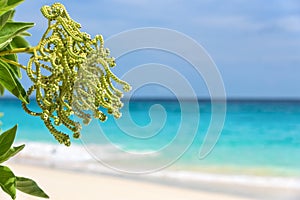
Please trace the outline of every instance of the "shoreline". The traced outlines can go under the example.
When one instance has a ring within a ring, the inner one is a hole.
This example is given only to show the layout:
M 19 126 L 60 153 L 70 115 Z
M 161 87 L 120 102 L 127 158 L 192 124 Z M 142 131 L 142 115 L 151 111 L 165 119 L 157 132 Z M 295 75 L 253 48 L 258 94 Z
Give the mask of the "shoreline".
M 50 199 L 58 200 L 73 199 L 71 200 L 91 199 L 95 199 L 95 197 L 102 199 L 121 199 L 140 200 L 165 199 L 180 200 L 184 199 L 193 200 L 199 199 L 212 200 L 216 199 L 229 200 L 248 200 L 252 199 L 236 195 L 216 192 L 183 187 L 176 185 L 161 182 L 161 183 L 122 176 L 118 176 L 86 173 L 60 169 L 55 169 L 47 167 L 28 165 L 23 164 L 9 163 L 9 167 L 19 176 L 29 177 L 36 181 L 50 197 Z M 35 197 L 31 197 L 18 191 L 17 195 L 17 199 L 27 200 L 36 199 Z M 0 194 L 1 199 L 5 198 L 6 195 Z
M 125 181 L 135 181 L 141 183 L 158 185 L 163 187 L 166 186 L 190 190 L 197 192 L 202 191 L 217 194 L 233 196 L 239 198 L 247 198 L 269 200 L 287 200 L 300 199 L 300 177 L 257 176 L 242 174 L 230 174 L 223 168 L 219 173 L 200 171 L 185 171 L 168 169 L 147 175 L 131 175 L 119 173 L 105 167 L 97 162 L 83 148 L 85 147 L 78 145 L 73 145 L 67 149 L 61 146 L 51 144 L 30 142 L 32 143 L 27 143 L 27 147 L 16 157 L 10 160 L 7 164 L 14 166 L 27 166 L 32 168 L 36 167 L 48 170 L 49 169 L 62 172 L 68 172 L 95 177 L 101 176 L 102 177 L 121 179 Z M 100 150 L 107 153 L 107 157 L 113 154 L 102 146 Z
M 256 187 L 229 183 L 189 181 L 183 180 L 175 180 L 168 178 L 145 176 L 132 176 L 121 174 L 87 171 L 41 165 L 34 165 L 26 163 L 8 162 L 8 166 L 19 176 L 31 178 L 37 182 L 46 191 L 51 192 L 52 199 L 58 200 L 70 199 L 77 200 L 91 198 L 93 196 L 81 196 L 84 195 L 96 195 L 97 191 L 102 191 L 98 196 L 104 195 L 104 199 L 124 199 L 114 192 L 121 188 L 123 194 L 129 195 L 127 199 L 171 199 L 173 200 L 186 199 L 190 200 L 199 199 L 250 200 L 250 199 L 277 200 L 289 200 L 299 199 L 300 193 L 298 190 L 288 189 L 281 189 L 270 187 Z M 67 186 L 65 196 L 61 196 L 61 188 L 57 188 L 53 177 L 59 177 L 60 184 Z M 82 190 L 82 194 L 77 194 L 71 198 L 73 189 L 71 188 L 77 188 L 78 191 Z M 24 200 L 30 199 L 34 200 L 34 198 L 22 195 L 22 198 L 16 198 Z M 142 187 L 146 191 L 142 192 L 138 189 Z M 105 187 L 104 193 L 100 188 Z M 164 196 L 164 198 L 160 198 L 159 195 Z M 96 186 L 90 183 L 95 182 Z M 134 190 L 138 190 L 136 195 Z M 153 193 L 158 196 L 153 197 Z M 95 189 L 94 193 L 91 188 Z M 98 190 L 94 187 L 99 187 Z M 124 191 L 125 189 L 129 192 Z M 169 197 L 165 195 L 170 195 Z M 190 198 L 185 198 L 187 196 Z

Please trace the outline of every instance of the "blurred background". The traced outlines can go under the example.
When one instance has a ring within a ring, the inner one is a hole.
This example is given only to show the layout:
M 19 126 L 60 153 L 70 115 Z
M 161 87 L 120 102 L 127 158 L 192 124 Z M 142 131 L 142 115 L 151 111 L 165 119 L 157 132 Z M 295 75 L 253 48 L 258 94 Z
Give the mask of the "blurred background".
M 167 52 L 148 49 L 131 52 L 117 59 L 117 67 L 111 70 L 120 76 L 137 66 L 149 63 L 164 64 L 177 71 L 190 82 L 199 100 L 198 102 L 188 102 L 175 100 L 182 94 L 175 95 L 166 88 L 156 85 L 148 85 L 137 90 L 132 96 L 132 101 L 124 103 L 130 110 L 122 110 L 124 116 L 131 116 L 133 123 L 124 123 L 120 128 L 111 116 L 105 123 L 96 124 L 95 130 L 82 135 L 83 140 L 91 151 L 94 157 L 81 149 L 80 142 L 74 140 L 74 145 L 68 150 L 58 145 L 39 118 L 29 116 L 22 111 L 18 101 L 4 99 L 0 101 L 1 110 L 6 115 L 2 118 L 4 131 L 17 122 L 22 133 L 16 138 L 20 142 L 25 141 L 27 146 L 20 158 L 21 162 L 43 163 L 48 166 L 111 173 L 116 172 L 101 165 L 94 158 L 103 158 L 111 165 L 122 167 L 134 166 L 138 168 L 161 162 L 173 156 L 172 152 L 160 155 L 157 150 L 166 146 L 173 146 L 175 152 L 185 145 L 186 140 L 192 139 L 185 154 L 165 170 L 160 171 L 152 177 L 159 178 L 159 182 L 176 183 L 198 189 L 237 193 L 246 196 L 253 196 L 257 199 L 298 199 L 300 195 L 300 100 L 300 23 L 300 2 L 296 0 L 272 0 L 268 1 L 254 0 L 229 0 L 225 1 L 209 0 L 162 0 L 86 0 L 84 1 L 61 1 L 66 7 L 71 17 L 82 25 L 82 30 L 94 36 L 101 33 L 106 40 L 126 30 L 147 27 L 158 27 L 172 29 L 188 36 L 204 48 L 216 65 L 222 77 L 227 97 L 226 119 L 219 139 L 213 151 L 204 159 L 199 159 L 199 151 L 211 122 L 212 112 L 212 102 L 203 78 L 195 72 L 190 64 L 181 58 Z M 28 31 L 33 35 L 27 39 L 35 46 L 47 27 L 47 21 L 38 10 L 45 4 L 51 5 L 54 1 L 26 1 L 18 7 L 15 20 L 36 22 L 36 26 Z M 130 153 L 147 155 L 155 152 L 147 162 L 132 162 L 132 158 L 118 154 L 120 149 Z M 175 144 L 173 141 L 180 126 L 184 127 L 181 142 Z M 183 121 L 182 103 L 187 107 L 188 117 Z M 20 62 L 26 65 L 29 55 L 21 55 Z M 29 88 L 30 82 L 24 73 L 22 81 Z M 177 80 L 165 73 L 166 79 L 170 79 L 176 84 Z M 106 143 L 99 137 L 98 133 L 105 135 Z M 115 149 L 111 149 L 107 144 L 114 144 Z M 190 52 L 192 56 L 197 57 L 197 52 Z M 37 105 L 33 103 L 32 108 L 38 109 Z M 194 136 L 192 127 L 197 128 Z
M 223 78 L 228 98 L 265 98 L 296 99 L 300 97 L 299 83 L 300 59 L 300 3 L 296 0 L 274 0 L 270 1 L 248 0 L 244 1 L 238 0 L 219 1 L 215 0 L 205 0 L 201 1 L 193 0 L 186 1 L 178 0 L 155 1 L 145 0 L 87 0 L 83 1 L 61 1 L 65 6 L 74 20 L 81 23 L 83 31 L 90 33 L 91 35 L 102 34 L 105 39 L 126 30 L 145 27 L 159 27 L 173 29 L 187 35 L 198 42 L 205 49 L 215 62 Z M 119 69 L 115 69 L 115 73 L 125 72 L 137 65 L 152 62 L 165 63 L 183 73 L 190 81 L 199 97 L 209 97 L 200 78 L 194 75 L 193 71 L 182 72 L 182 68 L 190 69 L 178 60 L 172 61 L 170 55 L 159 53 L 141 51 L 133 53 L 125 58 L 118 61 Z M 47 25 L 47 21 L 43 17 L 39 10 L 44 4 L 50 5 L 56 1 L 27 1 L 19 6 L 16 15 L 16 20 L 31 21 L 37 25 L 29 31 L 33 34 L 29 39 L 32 45 L 36 45 Z M 165 90 L 157 89 L 157 98 L 170 95 Z M 139 96 L 147 95 L 149 91 L 145 89 Z

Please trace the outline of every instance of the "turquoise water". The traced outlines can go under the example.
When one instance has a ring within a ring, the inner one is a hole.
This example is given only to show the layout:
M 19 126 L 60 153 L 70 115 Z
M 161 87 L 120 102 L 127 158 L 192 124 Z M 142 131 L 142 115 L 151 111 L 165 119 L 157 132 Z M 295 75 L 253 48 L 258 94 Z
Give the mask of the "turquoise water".
M 228 101 L 226 119 L 222 133 L 213 151 L 205 159 L 199 160 L 198 155 L 211 118 L 211 106 L 209 101 L 199 101 L 200 125 L 192 144 L 182 157 L 170 167 L 176 170 L 210 172 L 215 173 L 244 174 L 269 176 L 300 177 L 300 102 L 296 101 Z M 186 111 L 190 115 L 181 123 L 181 113 L 179 101 L 149 101 L 130 101 L 129 105 L 130 115 L 135 125 L 123 124 L 123 128 L 118 127 L 114 119 L 110 117 L 105 123 L 97 123 L 106 138 L 113 144 L 128 152 L 152 152 L 168 146 L 173 146 L 174 151 L 181 148 L 181 145 L 186 145 L 185 140 L 191 137 L 193 116 L 197 115 L 197 110 L 190 109 Z M 22 109 L 19 101 L 10 99 L 0 99 L 0 111 L 6 114 L 1 118 L 3 130 L 10 128 L 15 124 L 19 123 L 17 142 L 23 142 L 28 143 L 32 142 L 41 143 L 58 144 L 44 126 L 42 121 L 37 117 L 27 115 Z M 83 139 L 86 144 L 92 143 L 100 146 L 108 143 L 97 138 L 98 128 L 92 133 L 83 133 Z M 175 144 L 172 143 L 180 126 L 184 127 L 183 136 L 180 141 Z M 164 107 L 167 121 L 164 121 L 164 112 L 158 107 L 153 107 L 149 117 L 149 110 L 155 103 Z M 195 102 L 183 102 L 188 107 L 194 108 Z M 160 159 L 171 157 L 168 152 L 161 155 Z M 80 141 L 72 140 L 74 145 L 81 145 Z M 31 105 L 31 109 L 38 109 L 35 105 Z M 131 136 L 124 133 L 124 129 L 128 131 Z

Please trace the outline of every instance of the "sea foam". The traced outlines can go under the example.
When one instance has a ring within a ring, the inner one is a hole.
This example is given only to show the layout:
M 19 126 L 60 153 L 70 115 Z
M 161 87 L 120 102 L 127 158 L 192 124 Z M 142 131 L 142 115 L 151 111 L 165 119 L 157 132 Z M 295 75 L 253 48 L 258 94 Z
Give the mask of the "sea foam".
M 62 145 L 36 142 L 27 142 L 25 149 L 18 154 L 12 161 L 16 163 L 34 164 L 39 165 L 57 168 L 79 171 L 94 173 L 106 173 L 115 175 L 120 173 L 115 171 L 112 169 L 105 166 L 90 153 L 90 151 L 96 152 L 97 154 L 101 153 L 103 158 L 109 159 L 113 159 L 117 161 L 126 162 L 126 158 L 122 157 L 115 152 L 110 146 L 102 145 L 90 145 L 88 148 L 83 145 L 78 144 L 74 144 L 70 147 L 66 147 Z M 244 186 L 249 186 L 286 189 L 293 189 L 300 190 L 300 178 L 286 177 L 260 176 L 236 174 L 222 174 L 204 173 L 200 171 L 176 170 L 166 168 L 157 172 L 145 175 L 147 178 L 154 179 L 161 179 L 173 181 L 188 182 L 214 183 L 227 184 L 232 184 Z

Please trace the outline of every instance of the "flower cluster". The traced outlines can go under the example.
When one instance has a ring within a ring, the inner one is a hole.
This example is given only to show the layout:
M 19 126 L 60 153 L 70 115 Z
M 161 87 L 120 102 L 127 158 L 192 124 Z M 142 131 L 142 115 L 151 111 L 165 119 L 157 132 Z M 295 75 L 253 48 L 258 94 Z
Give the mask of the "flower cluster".
M 33 111 L 29 109 L 25 103 L 22 104 L 25 111 L 34 116 L 39 116 L 53 135 L 59 142 L 69 146 L 70 142 L 69 135 L 61 131 L 56 127 L 63 125 L 73 132 L 73 138 L 80 138 L 81 122 L 74 121 L 71 117 L 75 115 L 81 118 L 84 124 L 88 124 L 93 117 L 105 122 L 106 116 L 101 108 L 107 109 L 107 113 L 111 114 L 118 119 L 121 115 L 119 110 L 123 105 L 120 99 L 123 93 L 113 85 L 112 81 L 123 85 L 123 90 L 127 91 L 131 90 L 129 84 L 119 79 L 111 72 L 110 68 L 115 66 L 115 59 L 111 57 L 108 49 L 104 48 L 104 43 L 101 35 L 97 35 L 93 39 L 86 33 L 80 31 L 80 24 L 71 19 L 64 6 L 60 3 L 56 3 L 51 6 L 43 6 L 41 10 L 42 14 L 48 19 L 48 27 L 36 48 L 35 48 L 26 68 L 26 71 L 33 84 L 26 93 L 29 96 L 35 93 L 37 103 L 41 111 Z

